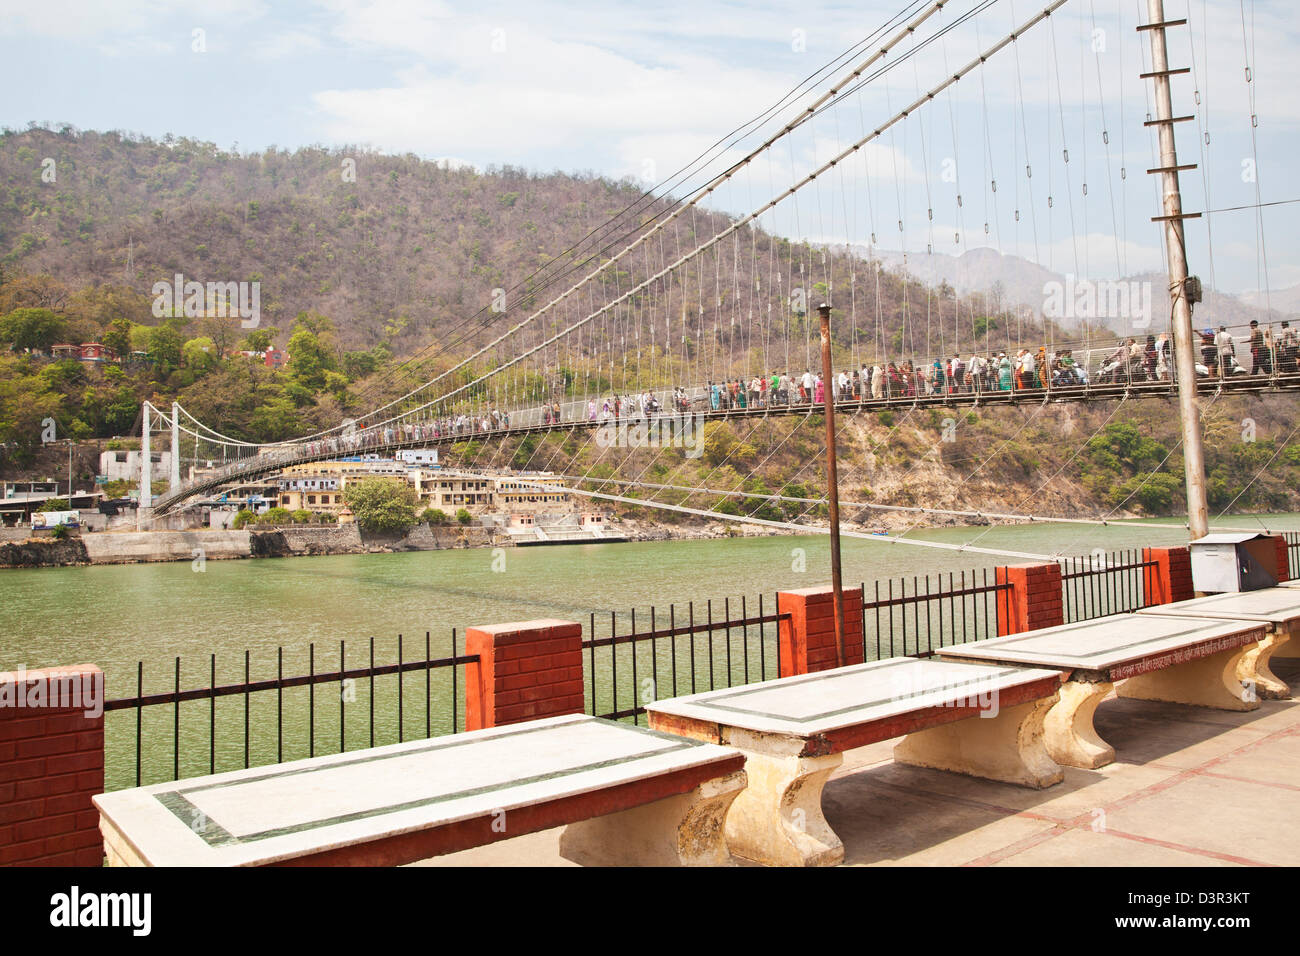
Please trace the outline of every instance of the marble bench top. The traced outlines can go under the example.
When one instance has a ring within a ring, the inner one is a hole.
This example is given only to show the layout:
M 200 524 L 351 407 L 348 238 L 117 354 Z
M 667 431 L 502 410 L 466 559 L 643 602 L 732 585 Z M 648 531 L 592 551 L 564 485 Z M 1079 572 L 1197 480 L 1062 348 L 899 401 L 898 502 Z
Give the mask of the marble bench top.
M 805 741 L 817 738 L 821 752 L 832 752 L 898 736 L 941 723 L 950 722 L 1055 693 L 1060 684 L 1060 672 L 908 658 L 890 659 L 659 701 L 647 706 L 653 727 L 717 742 L 734 742 L 733 729 L 743 731 L 747 749 L 762 735 Z
M 1278 587 L 1241 592 L 1232 592 L 1212 595 L 1171 604 L 1156 605 L 1142 609 L 1136 613 L 1148 615 L 1193 617 L 1211 619 L 1231 619 L 1268 622 L 1275 625 L 1287 626 L 1300 621 L 1300 589 L 1293 587 Z
M 743 769 L 743 759 L 735 751 L 584 715 L 572 715 L 96 795 L 106 840 L 123 839 L 139 862 L 151 865 L 262 865 L 316 855 L 334 849 L 467 823 L 481 830 L 485 819 L 500 823 L 506 837 L 588 818 L 609 810 L 584 797 L 631 785 L 630 806 L 688 790 L 700 782 Z M 512 824 L 512 810 L 557 802 L 557 814 L 537 825 Z
M 1121 614 L 945 648 L 937 652 L 944 658 L 1055 668 L 1092 673 L 1098 680 L 1119 680 L 1257 641 L 1264 636 L 1265 626 L 1259 622 L 1232 620 L 1197 620 L 1192 618 L 1134 614 Z

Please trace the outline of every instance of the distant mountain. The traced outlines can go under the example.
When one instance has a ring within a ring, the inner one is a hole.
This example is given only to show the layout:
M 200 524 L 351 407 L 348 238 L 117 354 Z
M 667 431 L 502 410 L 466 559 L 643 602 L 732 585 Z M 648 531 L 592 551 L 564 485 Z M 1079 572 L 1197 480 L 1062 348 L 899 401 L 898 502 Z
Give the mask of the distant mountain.
M 1044 290 L 1048 283 L 1057 283 L 1069 298 L 1071 287 L 1069 278 L 1016 255 L 1002 254 L 991 248 L 978 248 L 956 256 L 939 253 L 906 253 L 873 249 L 870 253 L 896 271 L 904 270 L 918 280 L 935 285 L 946 283 L 962 295 L 988 296 L 990 309 L 1028 307 L 1041 314 L 1048 298 Z M 1245 326 L 1252 320 L 1269 321 L 1264 292 L 1232 294 L 1204 288 L 1203 301 L 1193 307 L 1193 323 L 1199 328 L 1209 326 Z M 1171 307 L 1167 289 L 1168 278 L 1162 273 L 1142 273 L 1118 279 L 1119 283 L 1137 284 L 1140 289 L 1149 283 L 1152 326 L 1162 327 L 1161 316 L 1168 315 Z M 1300 285 L 1269 292 L 1273 321 L 1300 315 Z M 1095 324 L 1108 325 L 1119 333 L 1135 331 L 1128 323 L 1101 314 Z M 1065 327 L 1078 327 L 1085 318 L 1076 311 L 1062 313 L 1057 320 Z
M 917 279 L 936 286 L 945 282 L 961 294 L 988 293 L 992 299 L 1000 287 L 1003 307 L 1028 306 L 1038 312 L 1042 309 L 1044 283 L 1051 281 L 1061 281 L 1062 276 L 1024 258 L 1002 254 L 991 248 L 977 248 L 956 256 L 939 253 L 906 253 L 873 249 L 873 255 L 895 270 L 904 269 Z
M 1237 298 L 1250 305 L 1260 309 L 1270 308 L 1275 312 L 1287 317 L 1300 315 L 1300 284 L 1285 288 L 1269 290 L 1267 294 L 1263 291 L 1255 291 L 1238 294 Z

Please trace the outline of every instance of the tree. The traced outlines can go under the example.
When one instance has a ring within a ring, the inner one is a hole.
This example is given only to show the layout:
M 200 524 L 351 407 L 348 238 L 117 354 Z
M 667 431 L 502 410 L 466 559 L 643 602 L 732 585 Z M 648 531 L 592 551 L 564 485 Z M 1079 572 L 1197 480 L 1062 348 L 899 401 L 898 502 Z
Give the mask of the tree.
M 182 360 L 183 341 L 174 319 L 164 323 L 151 329 L 148 338 L 148 351 L 151 358 L 163 374 L 167 374 L 179 367 Z
M 37 511 L 44 513 L 70 510 L 70 504 L 68 500 L 60 498 L 48 498 Z
M 19 308 L 0 318 L 0 341 L 9 345 L 15 352 L 28 350 L 46 352 L 63 337 L 67 326 L 67 321 L 47 308 Z
M 427 508 L 421 516 L 421 520 L 431 525 L 445 525 L 450 522 L 450 518 L 446 513 L 439 509 Z
M 244 347 L 247 351 L 258 352 L 264 352 L 270 349 L 275 339 L 279 333 L 278 329 L 271 327 L 265 327 L 252 330 L 248 333 L 243 342 Z
M 187 340 L 182 347 L 182 356 L 186 367 L 200 374 L 206 372 L 215 366 L 218 360 L 217 348 L 212 339 L 205 336 Z
M 369 478 L 347 485 L 344 491 L 344 501 L 352 511 L 360 528 L 367 531 L 404 534 L 416 524 L 416 509 L 418 498 L 414 490 L 403 479 Z
M 132 323 L 126 318 L 117 318 L 112 321 L 108 329 L 102 337 L 103 344 L 113 349 L 117 354 L 119 358 L 126 358 L 132 350 L 131 345 L 131 337 Z
M 459 508 L 456 514 L 456 518 L 460 525 L 469 525 L 473 518 L 472 514 L 465 508 Z
M 327 373 L 336 371 L 336 363 L 332 351 L 317 333 L 305 325 L 298 325 L 287 345 L 290 358 L 289 371 L 300 384 L 313 391 L 319 391 L 325 388 L 327 380 Z

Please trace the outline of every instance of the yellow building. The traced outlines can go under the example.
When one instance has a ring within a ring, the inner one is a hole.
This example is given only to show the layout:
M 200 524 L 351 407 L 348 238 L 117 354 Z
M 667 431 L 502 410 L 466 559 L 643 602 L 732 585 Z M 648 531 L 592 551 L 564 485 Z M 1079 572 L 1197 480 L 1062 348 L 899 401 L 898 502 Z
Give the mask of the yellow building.
M 410 480 L 407 466 L 401 463 L 382 460 L 358 461 L 327 461 L 291 466 L 283 471 L 276 481 L 279 491 L 279 505 L 291 511 L 302 510 L 336 515 L 344 509 L 344 493 L 348 482 L 378 477 L 399 480 Z
M 569 492 L 563 490 L 564 479 L 550 474 L 541 473 L 504 476 L 494 479 L 494 493 L 497 510 L 512 513 L 549 511 L 568 507 L 571 499 Z

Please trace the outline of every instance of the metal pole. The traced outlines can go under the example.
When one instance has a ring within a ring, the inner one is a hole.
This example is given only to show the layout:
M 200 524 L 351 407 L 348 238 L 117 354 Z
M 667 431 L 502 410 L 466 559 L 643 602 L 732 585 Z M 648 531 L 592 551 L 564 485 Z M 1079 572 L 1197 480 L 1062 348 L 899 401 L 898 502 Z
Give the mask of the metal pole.
M 1188 270 L 1174 130 L 1163 0 L 1147 0 L 1149 23 L 1138 28 L 1149 30 L 1152 54 L 1152 77 L 1155 95 L 1156 119 L 1148 124 L 1157 126 L 1160 146 L 1160 168 L 1151 171 L 1162 175 L 1164 215 L 1165 232 L 1173 313 L 1174 351 L 1183 433 L 1185 480 L 1190 538 L 1194 540 L 1208 534 L 1208 507 L 1206 495 L 1204 458 L 1198 404 L 1191 308 L 1187 293 Z M 1185 19 L 1168 25 L 1185 24 Z
M 843 667 L 846 662 L 840 550 L 838 487 L 837 473 L 835 425 L 834 414 L 835 386 L 832 370 L 830 333 L 830 320 L 831 306 L 822 303 L 819 307 L 826 430 L 827 469 L 834 622 L 837 666 Z

